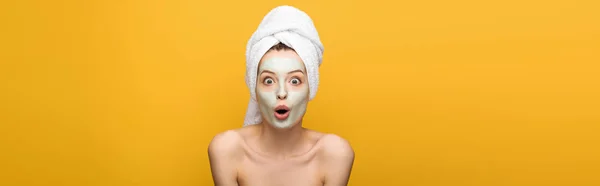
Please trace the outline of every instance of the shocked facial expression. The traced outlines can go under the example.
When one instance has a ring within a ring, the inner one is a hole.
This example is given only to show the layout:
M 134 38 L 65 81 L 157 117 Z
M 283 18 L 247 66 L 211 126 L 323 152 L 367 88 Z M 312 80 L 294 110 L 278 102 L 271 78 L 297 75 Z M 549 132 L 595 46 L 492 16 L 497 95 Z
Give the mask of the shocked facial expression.
M 264 61 L 262 61 L 258 69 L 257 84 L 257 95 L 259 107 L 263 118 L 271 125 L 278 128 L 288 128 L 300 122 L 306 111 L 309 94 L 309 90 L 305 68 L 299 57 L 288 54 L 276 55 L 265 55 Z

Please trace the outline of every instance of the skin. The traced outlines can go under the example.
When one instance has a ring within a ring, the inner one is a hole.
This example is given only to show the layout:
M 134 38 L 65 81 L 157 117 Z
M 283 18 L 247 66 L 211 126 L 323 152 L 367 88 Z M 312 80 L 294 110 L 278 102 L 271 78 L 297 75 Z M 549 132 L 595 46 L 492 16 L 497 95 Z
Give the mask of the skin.
M 309 95 L 309 88 L 306 82 L 305 71 L 303 63 L 293 58 L 285 57 L 273 57 L 264 61 L 259 65 L 257 93 L 260 110 L 263 118 L 267 119 L 269 123 L 278 128 L 288 128 L 301 120 L 306 111 Z M 275 117 L 274 110 L 278 105 L 284 105 L 291 109 L 288 119 L 280 120 Z
M 271 50 L 264 55 L 259 65 L 257 92 L 257 98 L 263 119 L 262 123 L 220 133 L 213 138 L 208 149 L 210 164 L 215 186 L 278 186 L 282 185 L 291 186 L 346 186 L 348 182 L 354 159 L 354 151 L 346 140 L 334 134 L 326 134 L 307 129 L 302 127 L 302 118 L 305 113 L 309 95 L 304 66 L 298 55 L 292 50 Z M 277 120 L 274 116 L 274 107 L 279 104 L 284 104 L 290 108 L 290 116 L 284 120 Z M 266 82 L 267 77 L 273 80 Z

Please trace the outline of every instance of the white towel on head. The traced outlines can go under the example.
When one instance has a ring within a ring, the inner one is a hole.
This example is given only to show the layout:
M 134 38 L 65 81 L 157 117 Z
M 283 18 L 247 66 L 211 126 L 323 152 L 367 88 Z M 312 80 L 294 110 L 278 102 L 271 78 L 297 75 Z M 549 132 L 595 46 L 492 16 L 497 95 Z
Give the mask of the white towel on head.
M 279 6 L 271 10 L 263 19 L 258 28 L 253 34 L 247 44 L 246 53 L 246 73 L 245 80 L 251 94 L 251 98 L 244 121 L 244 126 L 261 123 L 262 119 L 256 98 L 255 92 L 258 64 L 266 52 L 273 46 L 279 43 L 282 43 L 294 49 L 304 63 L 308 74 L 309 98 L 311 100 L 315 97 L 319 81 L 319 74 L 318 69 L 322 61 L 322 57 L 324 49 L 312 20 L 306 13 L 294 7 L 285 5 Z

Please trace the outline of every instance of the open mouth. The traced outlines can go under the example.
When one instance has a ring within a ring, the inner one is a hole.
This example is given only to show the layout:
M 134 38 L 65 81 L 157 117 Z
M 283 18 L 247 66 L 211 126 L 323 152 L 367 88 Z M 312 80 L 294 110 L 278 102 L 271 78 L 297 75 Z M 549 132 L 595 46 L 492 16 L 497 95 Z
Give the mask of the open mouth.
M 282 105 L 275 107 L 275 112 L 274 114 L 277 119 L 282 120 L 286 119 L 289 115 L 290 110 L 287 106 L 283 105 Z

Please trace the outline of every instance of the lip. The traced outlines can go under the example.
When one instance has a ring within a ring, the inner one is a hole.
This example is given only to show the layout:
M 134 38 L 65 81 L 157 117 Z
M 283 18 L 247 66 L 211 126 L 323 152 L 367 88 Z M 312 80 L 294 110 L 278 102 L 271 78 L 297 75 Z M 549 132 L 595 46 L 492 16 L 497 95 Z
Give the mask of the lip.
M 290 113 L 290 111 L 289 107 L 288 107 L 284 105 L 280 105 L 276 107 L 275 106 L 274 112 L 274 116 L 279 120 L 283 120 L 287 119 Z M 287 110 L 287 112 L 283 114 L 280 114 L 275 111 L 279 110 L 283 110 L 281 109 L 286 110 Z

